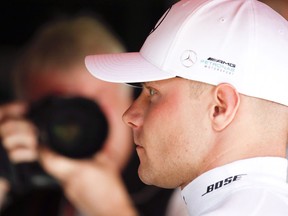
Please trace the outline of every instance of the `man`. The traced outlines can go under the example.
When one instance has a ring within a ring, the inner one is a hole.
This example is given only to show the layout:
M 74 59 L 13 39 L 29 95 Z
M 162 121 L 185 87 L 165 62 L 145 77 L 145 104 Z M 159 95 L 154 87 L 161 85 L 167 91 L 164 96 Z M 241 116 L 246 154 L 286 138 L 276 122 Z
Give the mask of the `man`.
M 286 20 L 266 5 L 255 0 L 182 0 L 174 5 L 165 13 L 147 38 L 139 53 L 132 53 L 86 56 L 86 67 L 97 78 L 116 83 L 142 83 L 143 89 L 141 94 L 123 115 L 124 122 L 132 128 L 134 140 L 140 161 L 138 172 L 142 181 L 147 184 L 151 184 L 166 188 L 181 188 L 183 197 L 191 216 L 239 215 L 288 215 L 287 161 L 285 157 L 288 133 L 288 72 L 287 68 L 288 32 L 288 24 Z
M 105 215 L 110 216 L 147 214 L 148 215 L 164 215 L 172 192 L 171 190 L 164 190 L 154 187 L 148 187 L 138 181 L 137 170 L 133 168 L 137 163 L 133 155 L 133 144 L 130 130 L 122 121 L 122 114 L 129 106 L 132 100 L 132 93 L 131 89 L 120 84 L 114 84 L 91 78 L 85 67 L 83 59 L 86 55 L 96 53 L 113 53 L 123 51 L 124 47 L 119 41 L 100 21 L 87 17 L 80 17 L 73 19 L 49 23 L 39 30 L 21 57 L 17 66 L 15 81 L 17 96 L 26 102 L 6 104 L 0 107 L 1 122 L 0 129 L 3 144 L 11 161 L 17 164 L 24 162 L 39 160 L 47 172 L 59 182 L 70 202 L 84 215 Z M 37 130 L 30 120 L 25 117 L 30 103 L 38 102 L 47 96 L 55 96 L 74 97 L 74 96 L 86 98 L 96 102 L 106 117 L 109 125 L 109 130 L 107 138 L 103 144 L 103 148 L 90 158 L 80 160 L 66 157 L 38 145 Z M 48 196 L 47 200 L 43 198 L 33 200 L 31 205 L 24 199 L 24 207 L 19 211 L 19 207 L 12 204 L 4 209 L 4 215 L 55 215 L 77 215 L 77 211 L 71 212 L 71 206 L 64 205 L 52 213 L 48 206 L 55 201 Z M 156 200 L 162 202 L 161 207 L 154 205 Z M 44 203 L 39 202 L 44 199 Z

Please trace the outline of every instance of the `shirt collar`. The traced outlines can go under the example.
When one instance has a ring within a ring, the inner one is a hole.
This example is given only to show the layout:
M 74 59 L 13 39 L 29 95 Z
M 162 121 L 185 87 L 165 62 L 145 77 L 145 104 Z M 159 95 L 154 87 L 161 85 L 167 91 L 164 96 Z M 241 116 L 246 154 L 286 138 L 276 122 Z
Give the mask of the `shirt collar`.
M 182 197 L 188 208 L 191 215 L 196 215 L 218 202 L 221 197 L 225 197 L 232 190 L 244 184 L 251 182 L 251 179 L 257 179 L 257 181 L 278 181 L 287 182 L 287 161 L 285 158 L 271 157 L 259 157 L 249 159 L 239 160 L 211 170 L 199 176 L 190 183 L 181 191 Z

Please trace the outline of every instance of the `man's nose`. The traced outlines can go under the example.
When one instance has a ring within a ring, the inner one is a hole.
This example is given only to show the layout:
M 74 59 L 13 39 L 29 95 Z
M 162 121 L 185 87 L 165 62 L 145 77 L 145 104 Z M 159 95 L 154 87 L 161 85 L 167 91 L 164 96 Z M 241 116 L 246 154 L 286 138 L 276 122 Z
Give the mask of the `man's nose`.
M 141 126 L 143 117 L 141 114 L 141 109 L 139 109 L 139 105 L 135 100 L 133 103 L 126 111 L 123 115 L 122 118 L 125 124 L 127 125 L 133 129 L 134 127 L 134 129 L 140 126 Z

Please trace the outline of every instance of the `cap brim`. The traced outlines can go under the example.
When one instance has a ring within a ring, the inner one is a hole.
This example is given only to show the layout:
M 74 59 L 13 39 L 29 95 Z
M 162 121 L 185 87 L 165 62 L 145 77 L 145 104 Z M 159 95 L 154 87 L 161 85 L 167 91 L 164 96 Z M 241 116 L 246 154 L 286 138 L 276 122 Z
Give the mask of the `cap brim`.
M 176 76 L 163 71 L 159 68 L 155 66 L 142 57 L 141 53 L 137 52 L 132 52 L 130 53 L 102 54 L 98 55 L 90 55 L 85 58 L 85 63 L 88 70 L 92 75 L 99 79 L 106 81 L 118 83 L 139 83 L 151 81 L 161 80 L 171 78 Z

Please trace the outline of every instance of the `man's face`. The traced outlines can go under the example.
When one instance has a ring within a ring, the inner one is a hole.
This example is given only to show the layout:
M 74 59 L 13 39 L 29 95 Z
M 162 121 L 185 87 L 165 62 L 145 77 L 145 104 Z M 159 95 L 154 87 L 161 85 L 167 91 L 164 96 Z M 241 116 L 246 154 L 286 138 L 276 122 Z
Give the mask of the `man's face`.
M 148 82 L 144 84 L 142 93 L 126 112 L 123 116 L 124 120 L 132 129 L 137 152 L 140 159 L 139 174 L 141 180 L 147 184 L 151 184 L 167 188 L 172 188 L 185 185 L 195 178 L 200 172 L 202 164 L 209 152 L 209 116 L 208 112 L 209 106 L 209 92 L 205 91 L 199 96 L 194 96 L 192 86 L 194 82 L 179 78 L 175 78 L 166 80 L 153 82 Z

